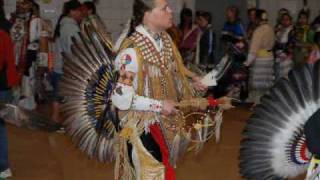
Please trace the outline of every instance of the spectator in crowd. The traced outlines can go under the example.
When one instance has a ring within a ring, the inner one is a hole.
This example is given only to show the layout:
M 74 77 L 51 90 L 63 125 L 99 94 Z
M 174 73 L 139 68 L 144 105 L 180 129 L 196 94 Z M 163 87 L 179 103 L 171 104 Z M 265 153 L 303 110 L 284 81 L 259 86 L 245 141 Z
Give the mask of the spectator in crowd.
M 239 12 L 238 8 L 234 6 L 231 6 L 227 8 L 226 12 L 226 16 L 227 20 L 224 25 L 222 31 L 222 40 L 224 44 L 229 44 L 227 43 L 236 44 L 243 41 L 244 41 L 246 33 L 243 25 L 239 17 Z
M 173 24 L 172 27 L 171 26 L 168 30 L 167 28 L 167 32 L 170 36 L 177 47 L 180 45 L 181 40 L 181 36 L 182 36 L 181 32 L 177 26 L 175 25 L 177 24 Z
M 292 17 L 287 13 L 283 13 L 285 14 L 282 14 L 280 26 L 276 34 L 276 43 L 274 49 L 276 61 L 276 67 L 275 71 L 276 75 L 276 79 L 278 79 L 282 77 L 286 77 L 293 64 L 292 59 L 292 47 L 290 43 L 290 34 L 292 33 L 293 29 L 293 24 Z
M 320 58 L 320 28 L 317 30 L 316 31 L 314 35 L 314 38 L 312 46 L 312 49 L 310 54 L 308 58 L 308 63 L 313 64 L 319 60 Z
M 27 49 L 25 59 L 21 65 L 23 66 L 23 76 L 21 88 L 22 90 L 21 94 L 21 98 L 19 102 L 19 106 L 29 110 L 33 110 L 38 106 L 35 100 L 36 90 L 36 62 L 38 58 L 39 54 L 39 47 L 40 37 L 42 29 L 42 21 L 40 17 L 40 9 L 39 5 L 32 0 L 28 0 L 32 7 L 29 10 L 30 15 L 28 23 L 28 36 Z
M 275 28 L 275 33 L 277 33 L 281 27 L 281 23 L 282 15 L 285 14 L 290 14 L 289 10 L 285 8 L 281 8 L 278 12 L 276 23 Z
M 196 51 L 197 42 L 199 37 L 200 30 L 198 26 L 197 25 L 193 23 L 193 14 L 192 10 L 188 8 L 184 8 L 181 12 L 180 17 L 180 23 L 179 28 L 182 34 L 182 35 L 179 47 L 182 57 L 185 63 L 185 64 L 194 63 Z
M 246 31 L 247 35 L 247 40 L 248 38 L 249 42 L 252 37 L 254 31 L 258 25 L 257 23 L 256 12 L 256 8 L 252 8 L 248 9 L 247 13 L 248 19 L 248 23 Z
M 245 99 L 247 95 L 246 84 L 247 79 L 247 75 L 246 71 L 243 67 L 243 63 L 246 59 L 246 48 L 247 50 L 246 33 L 244 27 L 239 17 L 240 12 L 236 6 L 231 6 L 227 8 L 226 13 L 227 22 L 225 22 L 222 32 L 221 43 L 223 55 L 228 54 L 228 57 L 232 59 L 232 64 L 230 70 L 226 74 L 226 75 L 218 84 L 214 93 L 216 95 L 224 95 L 224 93 L 231 97 Z
M 215 63 L 215 57 L 216 39 L 216 35 L 213 28 L 212 23 L 211 25 L 212 18 L 211 14 L 209 12 L 205 12 L 199 11 L 197 14 L 196 21 L 202 32 L 201 35 L 200 40 L 197 46 L 197 58 L 196 63 L 201 65 L 202 69 L 203 69 L 207 71 L 212 68 L 214 63 Z
M 0 0 L 0 103 L 7 103 L 12 101 L 12 94 L 11 89 L 19 84 L 20 78 L 19 74 L 18 74 L 15 66 L 14 45 L 12 41 L 9 33 L 10 33 L 11 24 L 6 20 L 4 11 L 3 6 L 3 2 L 4 1 Z M 8 153 L 8 141 L 7 134 L 5 126 L 3 119 L 0 119 L 0 179 L 5 179 L 12 176 L 12 174 L 9 166 Z
M 318 31 L 317 30 L 320 26 L 320 13 L 313 21 L 311 24 L 311 27 L 314 31 Z
M 314 32 L 312 28 L 310 27 L 309 22 L 309 13 L 303 10 L 302 9 L 298 15 L 298 19 L 292 34 L 291 42 L 293 47 L 293 60 L 295 64 L 295 66 L 302 66 L 307 60 L 310 53 L 310 49 L 311 49 L 314 37 Z
M 79 24 L 83 17 L 81 9 L 81 3 L 76 0 L 72 0 L 65 3 L 63 13 L 60 17 L 59 21 L 56 26 L 54 38 L 55 38 L 56 50 L 56 54 L 57 56 L 54 62 L 54 66 L 52 75 L 51 79 L 52 79 L 53 92 L 55 99 L 53 103 L 53 109 L 52 118 L 58 122 L 62 124 L 62 119 L 60 118 L 59 107 L 59 103 L 63 100 L 59 93 L 59 83 L 63 74 L 63 58 L 61 55 L 61 51 L 67 54 L 71 54 L 72 37 L 74 37 L 79 40 L 80 40 L 79 34 L 80 30 Z
M 250 43 L 249 53 L 247 59 L 244 63 L 244 65 L 250 67 L 249 87 L 250 89 L 249 95 L 249 99 L 254 103 L 253 107 L 260 102 L 260 98 L 273 86 L 274 80 L 274 58 L 273 54 L 272 49 L 275 43 L 275 37 L 274 30 L 271 25 L 268 24 L 268 19 L 267 14 L 265 10 L 258 9 L 256 13 L 259 25 L 254 32 L 252 39 Z

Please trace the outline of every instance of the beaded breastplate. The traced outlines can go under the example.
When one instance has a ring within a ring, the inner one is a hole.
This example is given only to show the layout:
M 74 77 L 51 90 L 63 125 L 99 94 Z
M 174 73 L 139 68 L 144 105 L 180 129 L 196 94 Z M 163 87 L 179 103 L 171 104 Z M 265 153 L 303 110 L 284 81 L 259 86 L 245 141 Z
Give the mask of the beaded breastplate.
M 154 65 L 158 66 L 162 71 L 168 69 L 169 67 L 169 61 L 173 61 L 173 50 L 171 42 L 167 34 L 163 33 L 161 35 L 163 46 L 162 50 L 159 53 L 155 47 L 150 39 L 142 34 L 138 32 L 135 32 L 130 38 L 136 45 L 141 52 L 142 57 L 143 55 L 143 60 L 146 61 L 151 64 Z

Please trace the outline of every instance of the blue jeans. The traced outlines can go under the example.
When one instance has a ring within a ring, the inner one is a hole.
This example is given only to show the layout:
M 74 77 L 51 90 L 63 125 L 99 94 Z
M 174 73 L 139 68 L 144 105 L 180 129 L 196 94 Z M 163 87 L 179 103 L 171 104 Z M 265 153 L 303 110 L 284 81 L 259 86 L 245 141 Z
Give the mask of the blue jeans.
M 1 172 L 9 168 L 8 153 L 8 144 L 7 133 L 3 119 L 0 119 L 0 172 Z
M 9 168 L 8 151 L 8 143 L 7 132 L 5 126 L 4 120 L 2 119 L 0 119 L 0 172 L 1 172 Z M 0 91 L 0 102 L 3 103 L 11 102 L 12 100 L 12 95 L 10 90 L 6 91 Z
M 54 101 L 59 101 L 59 95 L 60 87 L 60 83 L 62 76 L 62 74 L 55 72 L 54 71 L 51 75 L 51 82 L 53 89 L 53 95 Z

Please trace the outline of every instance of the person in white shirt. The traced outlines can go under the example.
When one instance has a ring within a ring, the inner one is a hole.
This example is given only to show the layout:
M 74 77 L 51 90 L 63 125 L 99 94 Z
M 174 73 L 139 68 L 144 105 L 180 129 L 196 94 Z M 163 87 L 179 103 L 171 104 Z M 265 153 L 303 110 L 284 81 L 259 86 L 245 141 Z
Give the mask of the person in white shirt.
M 63 52 L 69 54 L 71 53 L 72 37 L 76 38 L 76 39 L 80 40 L 79 34 L 80 30 L 79 24 L 83 17 L 81 9 L 82 6 L 80 2 L 76 0 L 72 0 L 65 3 L 64 6 L 64 11 L 59 20 L 56 27 L 54 36 L 55 42 L 55 58 L 53 66 L 53 72 L 51 78 L 53 89 L 53 94 L 54 98 L 53 107 L 52 118 L 57 122 L 62 123 L 62 118 L 60 118 L 59 107 L 59 101 L 63 100 L 59 95 L 59 83 L 63 74 L 63 58 L 61 54 Z

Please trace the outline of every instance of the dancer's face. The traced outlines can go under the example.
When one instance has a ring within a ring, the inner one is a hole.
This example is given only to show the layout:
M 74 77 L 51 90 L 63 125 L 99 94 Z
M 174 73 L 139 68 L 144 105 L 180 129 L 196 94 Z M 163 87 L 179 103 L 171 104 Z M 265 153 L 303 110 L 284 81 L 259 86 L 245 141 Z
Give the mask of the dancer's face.
M 173 23 L 173 19 L 172 10 L 169 5 L 167 0 L 155 0 L 155 6 L 151 11 L 147 11 L 144 16 L 144 24 L 151 26 L 151 28 L 156 30 L 159 31 L 163 31 L 171 27 Z

